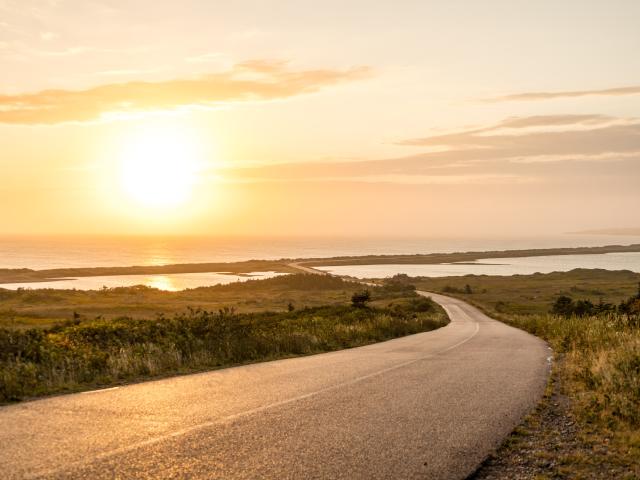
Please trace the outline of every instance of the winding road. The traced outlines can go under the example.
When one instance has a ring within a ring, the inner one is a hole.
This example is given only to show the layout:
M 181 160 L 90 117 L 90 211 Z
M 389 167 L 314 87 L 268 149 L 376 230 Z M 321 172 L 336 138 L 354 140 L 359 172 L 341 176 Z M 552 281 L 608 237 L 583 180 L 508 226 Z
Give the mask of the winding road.
M 325 479 L 462 479 L 469 475 L 535 405 L 545 389 L 551 353 L 544 341 L 494 320 L 460 300 L 424 292 L 448 311 L 452 323 L 438 330 L 348 350 L 244 366 L 84 393 L 54 397 L 0 408 L 0 470 L 2 478 L 90 478 Z

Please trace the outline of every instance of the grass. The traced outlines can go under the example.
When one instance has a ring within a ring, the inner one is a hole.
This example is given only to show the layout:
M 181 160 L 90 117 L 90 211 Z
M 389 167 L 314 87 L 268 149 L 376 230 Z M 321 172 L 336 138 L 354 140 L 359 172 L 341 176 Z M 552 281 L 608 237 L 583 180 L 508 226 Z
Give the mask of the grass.
M 358 346 L 441 327 L 449 321 L 444 313 L 432 300 L 417 295 L 413 289 L 400 285 L 371 288 L 371 301 L 365 306 L 353 306 L 349 298 L 329 305 L 271 311 L 238 312 L 229 306 L 212 311 L 195 307 L 169 317 L 162 313 L 153 318 L 77 318 L 44 328 L 0 328 L 0 402 L 15 401 L 35 396 L 74 391 L 173 374 L 191 372 L 271 359 L 322 352 Z M 312 275 L 301 275 L 258 281 L 241 286 L 247 296 L 254 290 L 273 290 L 285 292 L 292 282 L 305 291 L 342 292 L 361 290 L 362 286 L 335 278 Z M 43 292 L 43 300 L 50 301 L 51 291 Z M 167 292 L 153 292 L 157 295 L 173 295 Z
M 587 299 L 597 304 L 601 299 L 611 303 L 618 304 L 637 292 L 640 274 L 628 271 L 613 271 L 597 269 L 576 269 L 569 272 L 557 272 L 545 274 L 502 276 L 471 275 L 455 277 L 427 278 L 412 279 L 420 289 L 435 291 L 451 294 L 461 294 L 463 298 L 480 304 L 494 313 L 512 315 L 544 314 L 549 312 L 552 304 L 558 297 L 564 295 L 576 299 Z M 472 291 L 472 295 L 464 294 L 467 284 Z
M 567 273 L 505 277 L 474 276 L 433 279 L 412 279 L 419 289 L 447 292 L 475 304 L 495 318 L 527 331 L 548 341 L 557 355 L 556 369 L 560 392 L 570 399 L 569 414 L 576 419 L 578 427 L 576 435 L 582 446 L 579 450 L 572 446 L 571 453 L 563 452 L 564 445 L 550 445 L 547 449 L 563 461 L 557 464 L 556 478 L 611 478 L 611 470 L 635 479 L 640 473 L 640 298 L 630 315 L 613 311 L 595 315 L 565 317 L 548 313 L 555 298 L 561 295 L 568 295 L 575 299 L 589 299 L 597 303 L 600 299 L 617 304 L 637 294 L 640 275 L 625 271 L 619 272 L 576 270 Z M 605 445 L 607 455 L 593 456 Z M 544 446 L 537 454 L 544 454 Z M 603 469 L 603 463 L 611 468 Z
M 143 286 L 111 288 L 102 290 L 87 290 L 27 289 L 15 291 L 0 288 L 0 327 L 11 328 L 46 328 L 78 316 L 84 319 L 113 319 L 124 316 L 135 319 L 155 318 L 158 313 L 170 316 L 188 312 L 190 307 L 213 311 L 226 307 L 233 307 L 238 314 L 263 311 L 286 311 L 290 304 L 296 308 L 345 304 L 350 302 L 351 295 L 362 287 L 356 283 L 346 282 L 330 276 L 310 275 L 286 275 L 264 280 L 251 280 L 224 285 L 191 289 L 175 292 L 169 292 Z

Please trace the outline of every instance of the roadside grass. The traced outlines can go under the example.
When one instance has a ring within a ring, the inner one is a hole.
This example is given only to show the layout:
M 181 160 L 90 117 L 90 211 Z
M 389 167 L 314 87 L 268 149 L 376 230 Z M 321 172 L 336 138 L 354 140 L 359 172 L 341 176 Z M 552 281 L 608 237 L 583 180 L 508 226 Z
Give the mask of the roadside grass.
M 546 410 L 575 420 L 577 428 L 570 439 L 566 432 L 561 435 L 553 435 L 553 431 L 558 429 L 558 421 L 550 425 L 551 432 L 529 427 L 533 442 L 542 439 L 534 450 L 536 455 L 553 456 L 554 462 L 549 465 L 549 478 L 640 478 L 640 318 L 611 313 L 596 316 L 564 318 L 553 315 L 538 315 L 518 316 L 499 314 L 493 316 L 507 323 L 546 339 L 558 355 L 556 366 L 558 383 L 555 402 L 544 406 Z M 555 436 L 556 444 L 547 442 L 548 436 Z M 568 406 L 562 405 L 562 396 L 568 397 Z
M 229 306 L 212 311 L 197 307 L 169 316 L 161 313 L 152 319 L 123 317 L 117 318 L 76 318 L 45 328 L 0 328 L 0 402 L 9 402 L 42 395 L 67 392 L 174 374 L 185 373 L 272 359 L 323 352 L 358 346 L 438 328 L 448 323 L 446 313 L 430 299 L 418 296 L 410 286 L 391 285 L 370 288 L 371 300 L 366 306 L 353 306 L 350 297 L 329 305 L 271 311 L 238 312 Z M 331 287 L 330 292 L 362 290 L 362 286 L 334 278 L 315 275 L 301 275 L 294 277 L 263 280 L 244 287 L 246 294 L 265 286 L 258 282 L 269 283 L 271 287 L 287 288 L 294 283 L 299 290 L 307 289 L 310 295 L 319 286 Z
M 503 277 L 454 277 L 435 279 L 412 279 L 419 289 L 445 292 L 476 305 L 492 317 L 545 339 L 552 347 L 556 355 L 556 374 L 558 395 L 567 397 L 568 403 L 564 413 L 576 419 L 575 441 L 565 443 L 562 436 L 555 435 L 556 444 L 544 440 L 552 435 L 549 430 L 521 427 L 535 432 L 533 439 L 540 444 L 539 448 L 530 449 L 530 454 L 539 456 L 552 455 L 558 459 L 549 469 L 547 478 L 640 478 L 640 312 L 629 313 L 607 312 L 595 315 L 567 317 L 549 314 L 554 298 L 561 295 L 569 295 L 576 299 L 591 299 L 617 303 L 637 294 L 640 275 L 629 272 L 615 272 L 576 270 L 571 272 L 542 275 Z M 501 451 L 503 455 L 518 455 L 517 431 Z M 473 293 L 462 293 L 469 284 Z

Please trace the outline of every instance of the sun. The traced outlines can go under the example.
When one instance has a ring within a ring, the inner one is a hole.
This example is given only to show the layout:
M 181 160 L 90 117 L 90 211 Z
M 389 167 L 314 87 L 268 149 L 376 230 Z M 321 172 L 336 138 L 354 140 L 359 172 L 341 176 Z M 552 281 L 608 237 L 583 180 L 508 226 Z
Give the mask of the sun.
M 122 187 L 128 196 L 139 205 L 146 207 L 160 208 L 174 207 L 184 204 L 190 197 L 197 180 L 200 162 L 196 141 L 184 132 L 169 129 L 153 129 L 139 132 L 126 142 L 120 155 Z

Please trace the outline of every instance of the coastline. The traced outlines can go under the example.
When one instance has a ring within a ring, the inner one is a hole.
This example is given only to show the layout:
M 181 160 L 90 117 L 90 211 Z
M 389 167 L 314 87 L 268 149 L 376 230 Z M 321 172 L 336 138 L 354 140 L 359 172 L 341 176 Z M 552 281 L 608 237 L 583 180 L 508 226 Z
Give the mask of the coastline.
M 425 264 L 470 263 L 481 259 L 531 257 L 557 255 L 576 255 L 633 252 L 640 252 L 640 243 L 629 245 L 611 245 L 595 247 L 571 247 L 511 250 L 473 251 L 466 252 L 405 255 L 374 255 L 268 260 L 252 260 L 239 262 L 193 263 L 141 266 L 62 268 L 37 270 L 29 269 L 0 269 L 0 289 L 2 284 L 21 283 L 37 283 L 64 280 L 81 277 L 190 273 L 205 273 L 212 272 L 233 275 L 247 275 L 253 272 L 270 271 L 281 273 L 310 273 L 316 266 L 408 264 Z

